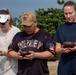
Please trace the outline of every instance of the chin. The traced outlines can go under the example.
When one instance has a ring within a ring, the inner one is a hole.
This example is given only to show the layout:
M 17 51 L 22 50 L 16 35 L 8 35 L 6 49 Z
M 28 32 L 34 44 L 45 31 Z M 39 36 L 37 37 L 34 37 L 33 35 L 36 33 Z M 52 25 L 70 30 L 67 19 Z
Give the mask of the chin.
M 73 23 L 75 21 L 68 21 L 69 23 Z
M 26 33 L 30 35 L 31 34 L 33 33 Z
M 76 21 L 72 20 L 66 20 L 70 23 L 74 23 Z

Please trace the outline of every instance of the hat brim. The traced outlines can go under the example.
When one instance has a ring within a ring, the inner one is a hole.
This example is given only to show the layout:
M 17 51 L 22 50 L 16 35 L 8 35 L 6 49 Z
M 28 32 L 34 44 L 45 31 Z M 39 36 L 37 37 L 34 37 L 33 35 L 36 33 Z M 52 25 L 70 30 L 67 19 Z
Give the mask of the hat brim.
M 32 22 L 22 22 L 22 25 L 29 26 L 30 26 L 34 23 Z
M 0 23 L 5 23 L 7 20 L 8 19 L 0 19 Z

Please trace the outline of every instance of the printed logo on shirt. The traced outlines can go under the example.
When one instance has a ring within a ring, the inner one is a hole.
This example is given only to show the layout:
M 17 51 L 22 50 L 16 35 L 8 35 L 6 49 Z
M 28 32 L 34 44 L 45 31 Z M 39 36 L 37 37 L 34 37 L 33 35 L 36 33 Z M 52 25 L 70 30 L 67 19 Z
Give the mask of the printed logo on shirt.
M 53 43 L 49 43 L 49 48 L 50 50 L 54 50 L 54 44 Z
M 18 45 L 20 50 L 24 48 L 31 47 L 39 49 L 39 48 L 44 44 L 37 40 L 24 40 L 18 43 Z

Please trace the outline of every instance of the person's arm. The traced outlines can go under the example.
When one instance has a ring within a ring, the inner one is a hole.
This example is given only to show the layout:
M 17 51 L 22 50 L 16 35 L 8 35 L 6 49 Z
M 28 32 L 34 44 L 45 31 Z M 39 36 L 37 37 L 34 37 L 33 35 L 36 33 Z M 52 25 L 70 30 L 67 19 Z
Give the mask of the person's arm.
M 25 55 L 24 59 L 31 60 L 35 58 L 40 59 L 49 59 L 54 57 L 54 55 L 50 52 L 49 51 L 39 52 L 29 51 L 30 54 L 29 55 Z
M 60 43 L 56 43 L 56 48 L 55 46 L 56 52 L 57 54 L 61 54 L 62 53 L 61 44 Z
M 18 55 L 19 57 L 18 52 L 16 52 L 13 50 L 9 52 L 8 51 L 7 56 L 13 58 L 17 58 L 18 60 Z
M 54 57 L 54 56 L 51 52 L 47 51 L 43 51 L 45 52 L 35 52 L 35 58 L 45 59 L 49 59 Z
M 9 57 L 16 58 L 18 59 L 19 53 L 17 50 L 19 50 L 18 47 L 17 38 L 19 35 L 18 34 L 20 33 L 18 33 L 13 37 L 12 41 L 9 46 L 6 54 L 5 55 Z
M 54 57 L 54 55 L 50 52 L 49 51 L 39 52 L 30 51 L 30 54 L 25 56 L 25 57 L 20 56 L 20 53 L 18 52 L 16 52 L 12 50 L 13 51 L 8 52 L 7 56 L 13 58 L 18 59 L 22 59 L 20 60 L 24 59 L 31 60 L 35 58 L 42 59 L 49 59 Z
M 25 58 L 21 56 L 20 50 L 17 52 L 13 50 L 8 50 L 8 53 L 6 55 L 9 57 L 16 59 L 20 59 L 21 60 Z

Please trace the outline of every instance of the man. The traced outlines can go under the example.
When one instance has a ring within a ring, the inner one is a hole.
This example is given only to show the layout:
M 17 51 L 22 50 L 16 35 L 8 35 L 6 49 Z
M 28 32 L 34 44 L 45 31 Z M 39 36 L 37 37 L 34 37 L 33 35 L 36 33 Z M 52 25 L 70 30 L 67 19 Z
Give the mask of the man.
M 35 14 L 31 12 L 27 11 L 28 12 L 23 13 L 21 17 L 22 25 L 24 29 L 24 31 L 19 33 L 13 38 L 12 43 L 9 48 L 9 56 L 15 58 L 19 59 L 18 60 L 18 71 L 17 75 L 49 75 L 49 73 L 47 63 L 47 59 L 49 59 L 55 56 L 53 54 L 52 50 L 53 52 L 54 50 L 54 46 L 51 39 L 50 34 L 49 34 L 41 29 L 40 30 L 37 26 L 37 20 Z M 22 50 L 30 52 L 26 55 L 22 56 L 24 54 L 20 53 L 24 51 Z

